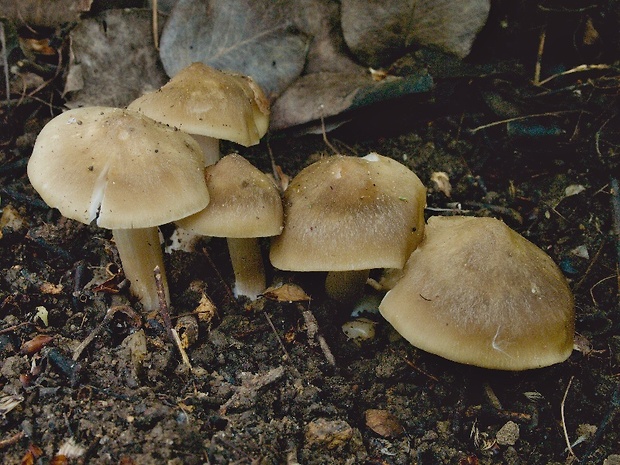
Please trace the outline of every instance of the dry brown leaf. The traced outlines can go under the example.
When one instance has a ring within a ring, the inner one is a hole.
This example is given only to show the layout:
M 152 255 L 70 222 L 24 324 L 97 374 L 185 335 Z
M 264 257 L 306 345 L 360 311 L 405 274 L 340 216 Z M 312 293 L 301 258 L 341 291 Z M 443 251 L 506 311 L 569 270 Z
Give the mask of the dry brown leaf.
M 286 283 L 275 287 L 268 287 L 262 295 L 268 299 L 280 302 L 295 302 L 308 301 L 311 299 L 299 285 Z

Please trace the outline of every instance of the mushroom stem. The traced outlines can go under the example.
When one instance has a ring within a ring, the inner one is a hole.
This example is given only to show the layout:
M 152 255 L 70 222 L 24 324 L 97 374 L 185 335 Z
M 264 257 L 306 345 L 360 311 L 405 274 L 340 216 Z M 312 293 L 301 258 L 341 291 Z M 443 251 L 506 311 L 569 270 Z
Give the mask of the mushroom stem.
M 154 270 L 156 266 L 160 267 L 167 304 L 170 303 L 169 291 L 163 261 L 163 254 L 160 243 L 158 227 L 149 228 L 125 229 L 113 229 L 113 235 L 123 267 L 124 274 L 131 284 L 130 289 L 132 293 L 140 299 L 142 304 L 147 311 L 159 308 L 159 302 L 156 283 L 154 277 Z
M 229 253 L 235 277 L 234 293 L 235 297 L 246 296 L 254 301 L 266 288 L 266 280 L 263 259 L 257 238 L 227 238 Z
M 220 140 L 216 138 L 195 134 L 192 134 L 192 137 L 198 142 L 202 149 L 204 156 L 205 166 L 209 166 L 215 164 L 220 158 Z
M 351 271 L 330 271 L 327 275 L 325 283 L 326 292 L 329 297 L 335 300 L 345 303 L 351 303 L 358 299 L 363 294 L 363 290 L 368 278 L 370 270 L 355 270 Z

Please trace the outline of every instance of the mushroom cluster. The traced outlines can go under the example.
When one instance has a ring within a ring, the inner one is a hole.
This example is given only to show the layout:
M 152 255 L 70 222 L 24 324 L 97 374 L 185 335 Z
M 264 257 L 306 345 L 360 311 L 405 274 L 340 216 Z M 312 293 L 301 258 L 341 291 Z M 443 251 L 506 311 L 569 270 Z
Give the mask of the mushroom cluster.
M 159 90 L 136 100 L 125 109 L 105 107 L 86 107 L 68 111 L 52 119 L 39 134 L 28 167 L 29 180 L 46 203 L 69 218 L 111 229 L 131 291 L 148 311 L 160 305 L 153 270 L 159 266 L 166 300 L 170 303 L 158 226 L 179 220 L 204 210 L 210 202 L 209 190 L 214 188 L 218 206 L 240 208 L 235 202 L 221 197 L 230 196 L 236 199 L 251 194 L 254 198 L 245 200 L 248 212 L 253 200 L 260 200 L 256 192 L 246 188 L 238 192 L 231 185 L 222 193 L 220 180 L 206 183 L 204 167 L 219 160 L 219 139 L 225 139 L 246 146 L 257 144 L 267 130 L 269 118 L 268 102 L 262 90 L 249 77 L 219 71 L 199 63 L 195 63 L 180 72 Z M 281 210 L 271 230 L 258 230 L 255 236 L 277 234 L 282 227 L 281 201 L 275 186 L 271 185 L 271 199 Z M 257 252 L 247 243 L 242 241 L 231 245 L 231 250 L 253 250 L 250 268 L 258 266 Z M 249 264 L 250 254 L 239 251 L 231 256 Z M 255 172 L 243 180 L 255 187 L 260 183 Z M 258 287 L 265 284 L 255 284 L 247 292 L 252 299 L 256 297 Z M 224 184 L 239 175 L 229 169 Z M 249 162 L 236 157 L 237 166 L 248 166 Z M 226 237 L 236 238 L 238 233 L 232 230 Z M 247 293 L 241 285 L 240 294 Z M 195 219 L 187 223 L 195 225 Z
M 192 233 L 226 238 L 235 278 L 234 295 L 257 299 L 267 286 L 259 238 L 271 237 L 269 260 L 276 269 L 301 272 L 326 271 L 325 291 L 329 297 L 348 304 L 361 297 L 371 269 L 399 270 L 398 279 L 379 304 L 380 313 L 403 337 L 417 347 L 454 361 L 493 369 L 520 370 L 545 366 L 566 360 L 572 351 L 575 319 L 573 296 L 561 271 L 547 254 L 497 219 L 466 217 L 431 217 L 425 225 L 426 188 L 414 172 L 393 159 L 374 153 L 361 157 L 338 155 L 324 158 L 306 167 L 292 179 L 282 196 L 272 180 L 237 153 L 219 159 L 219 139 L 223 138 L 245 146 L 256 144 L 267 130 L 269 111 L 264 94 L 250 78 L 221 72 L 200 64 L 190 65 L 157 91 L 137 99 L 126 109 L 96 107 L 73 109 L 53 118 L 38 135 L 28 166 L 29 180 L 45 201 L 70 219 L 111 229 L 131 289 L 148 311 L 160 305 L 153 270 L 158 266 L 162 272 L 165 298 L 169 300 L 158 226 L 173 222 Z

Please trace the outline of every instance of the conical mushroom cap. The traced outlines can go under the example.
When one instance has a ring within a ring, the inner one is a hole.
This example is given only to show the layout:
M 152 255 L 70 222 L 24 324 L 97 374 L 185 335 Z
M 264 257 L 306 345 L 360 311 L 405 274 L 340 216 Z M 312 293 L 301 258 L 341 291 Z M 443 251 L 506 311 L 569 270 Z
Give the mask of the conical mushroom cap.
M 568 358 L 573 348 L 574 324 L 575 317 L 573 296 L 561 271 L 546 253 L 498 220 L 487 218 L 465 217 L 431 217 L 428 222 L 425 239 L 412 254 L 405 267 L 404 276 L 385 296 L 379 307 L 382 314 L 402 336 L 416 347 L 454 361 L 493 369 L 518 370 L 542 367 L 561 362 Z
M 198 234 L 216 237 L 244 238 L 265 237 L 281 234 L 283 224 L 283 210 L 280 194 L 272 180 L 243 157 L 236 154 L 231 154 L 222 158 L 214 165 L 208 166 L 205 170 L 205 177 L 211 200 L 208 206 L 199 212 L 176 222 L 180 227 Z
M 362 158 L 346 156 L 327 157 L 305 168 L 290 183 L 284 194 L 285 224 L 283 232 L 272 241 L 270 260 L 277 269 L 297 271 L 337 271 L 364 270 L 376 268 L 402 268 L 407 258 L 422 238 L 424 227 L 424 210 L 427 190 L 417 176 L 408 168 L 392 159 L 374 153 Z
M 189 215 L 205 207 L 210 201 L 203 174 L 204 164 L 202 151 L 191 136 L 157 122 L 135 111 L 104 107 L 85 107 L 68 111 L 52 119 L 43 129 L 37 138 L 28 166 L 29 179 L 44 201 L 67 217 L 88 224 L 96 219 L 99 226 L 111 229 L 143 228 L 161 225 Z
M 132 102 L 127 108 L 139 111 L 158 121 L 178 128 L 188 133 L 231 141 L 246 146 L 256 145 L 266 132 L 269 124 L 269 103 L 262 90 L 250 77 L 224 72 L 210 67 L 202 63 L 194 63 L 179 72 L 166 84 L 156 91 L 146 94 Z

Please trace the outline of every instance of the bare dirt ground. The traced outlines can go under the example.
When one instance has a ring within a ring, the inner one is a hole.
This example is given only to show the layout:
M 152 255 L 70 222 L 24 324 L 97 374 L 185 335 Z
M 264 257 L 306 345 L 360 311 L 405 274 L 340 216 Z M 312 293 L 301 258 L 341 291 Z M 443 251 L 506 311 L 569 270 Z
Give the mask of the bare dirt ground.
M 42 202 L 26 178 L 26 164 L 38 131 L 61 107 L 62 72 L 48 76 L 41 90 L 1 105 L 0 173 L 2 221 L 0 244 L 0 452 L 2 463 L 180 464 L 225 463 L 279 464 L 620 464 L 620 322 L 618 265 L 620 205 L 617 186 L 620 143 L 618 37 L 617 1 L 570 11 L 561 6 L 546 15 L 547 45 L 538 55 L 543 20 L 527 16 L 535 9 L 498 2 L 467 63 L 478 67 L 457 70 L 441 66 L 418 50 L 391 72 L 406 70 L 409 60 L 427 59 L 437 85 L 431 95 L 390 102 L 351 115 L 350 122 L 326 135 L 274 134 L 252 150 L 226 145 L 223 150 L 238 150 L 262 170 L 271 171 L 270 152 L 285 174 L 292 176 L 319 157 L 333 154 L 364 155 L 372 150 L 400 161 L 415 171 L 429 189 L 427 214 L 461 214 L 498 217 L 547 252 L 561 267 L 575 295 L 579 349 L 563 364 L 524 372 L 501 372 L 460 365 L 418 350 L 397 335 L 376 312 L 365 315 L 375 322 L 376 337 L 361 343 L 348 339 L 341 326 L 352 319 L 351 310 L 324 297 L 321 274 L 269 272 L 269 282 L 298 284 L 312 300 L 293 303 L 264 298 L 252 303 L 231 298 L 232 273 L 223 240 L 202 241 L 194 253 L 176 251 L 165 256 L 172 294 L 173 320 L 187 340 L 190 372 L 167 337 L 160 315 L 147 315 L 130 299 L 110 232 L 65 219 Z M 603 65 L 561 74 L 540 86 L 532 85 L 537 63 L 543 63 L 543 79 L 587 63 Z M 452 187 L 449 198 L 431 179 L 434 172 L 446 172 Z M 22 68 L 42 70 L 41 58 L 20 56 Z M 52 461 L 62 447 L 68 462 Z M 208 297 L 216 309 L 205 306 Z

